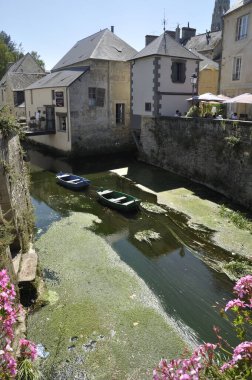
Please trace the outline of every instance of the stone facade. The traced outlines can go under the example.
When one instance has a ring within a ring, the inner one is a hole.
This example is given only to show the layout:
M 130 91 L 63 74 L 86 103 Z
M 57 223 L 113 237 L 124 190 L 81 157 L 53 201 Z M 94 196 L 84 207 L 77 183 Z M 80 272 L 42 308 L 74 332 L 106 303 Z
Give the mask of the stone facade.
M 165 117 L 157 118 L 143 117 L 141 121 L 141 140 L 142 152 L 141 156 L 144 161 L 182 175 L 189 179 L 205 185 L 221 193 L 236 202 L 252 210 L 252 122 L 234 122 L 226 120 L 215 120 Z
M 86 155 L 91 154 L 113 152 L 127 150 L 133 147 L 133 142 L 129 128 L 130 118 L 130 62 L 124 62 L 95 60 L 91 60 L 86 63 L 90 66 L 90 70 L 73 83 L 69 88 L 71 136 L 72 151 Z M 90 105 L 89 92 L 89 88 L 101 88 L 104 92 L 104 103 L 99 105 L 94 106 Z M 116 115 L 117 104 L 124 104 L 124 119 L 123 123 L 118 122 Z
M 252 0 L 246 2 L 244 1 L 236 2 L 224 17 L 223 42 L 223 47 L 221 69 L 220 92 L 228 96 L 234 97 L 240 94 L 247 93 L 252 93 L 252 70 L 251 66 L 252 54 Z M 241 104 L 237 105 L 234 105 L 230 113 L 235 112 L 242 114 L 248 115 L 248 119 L 252 120 L 252 105 L 248 104 Z

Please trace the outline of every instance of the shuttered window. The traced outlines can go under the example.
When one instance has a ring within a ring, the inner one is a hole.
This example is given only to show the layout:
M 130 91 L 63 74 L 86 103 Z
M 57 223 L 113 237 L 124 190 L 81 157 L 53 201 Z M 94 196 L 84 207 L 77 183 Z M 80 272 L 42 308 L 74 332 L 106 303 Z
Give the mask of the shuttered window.
M 184 83 L 186 78 L 185 71 L 186 73 L 186 66 L 185 62 L 181 61 L 176 61 L 172 62 L 172 69 L 171 67 L 172 73 L 171 78 L 173 83 Z

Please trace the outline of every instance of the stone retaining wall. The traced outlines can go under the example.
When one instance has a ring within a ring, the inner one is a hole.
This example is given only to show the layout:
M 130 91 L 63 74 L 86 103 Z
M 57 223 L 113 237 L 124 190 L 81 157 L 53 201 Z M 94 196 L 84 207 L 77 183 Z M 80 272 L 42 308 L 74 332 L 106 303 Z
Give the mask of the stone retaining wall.
M 141 131 L 140 140 L 142 148 L 141 155 L 141 159 L 149 163 L 182 175 L 192 180 L 203 184 L 225 195 L 234 201 L 252 210 L 252 122 L 245 122 L 239 121 L 186 118 L 165 117 L 161 118 L 157 118 L 143 117 L 141 123 Z
M 13 258 L 19 253 L 24 253 L 29 250 L 33 226 L 33 210 L 31 204 L 28 186 L 28 180 L 27 169 L 23 160 L 23 155 L 18 135 L 2 138 L 0 134 L 0 216 L 2 215 L 5 221 L 11 223 L 12 227 L 11 233 L 15 239 L 10 245 L 11 253 Z M 0 247 L 5 249 L 4 237 L 3 235 Z M 0 258 L 0 267 L 4 266 L 4 262 L 1 262 L 2 255 Z M 3 234 L 4 235 L 4 228 L 2 228 Z

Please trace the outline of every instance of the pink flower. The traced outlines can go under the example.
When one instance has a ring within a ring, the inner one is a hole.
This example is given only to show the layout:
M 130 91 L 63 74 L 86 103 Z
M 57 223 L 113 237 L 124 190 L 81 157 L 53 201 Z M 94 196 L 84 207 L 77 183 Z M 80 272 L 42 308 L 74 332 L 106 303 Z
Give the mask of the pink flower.
M 252 342 L 245 341 L 237 346 L 234 350 L 233 355 L 232 362 L 235 363 L 240 360 L 245 359 L 249 359 L 251 362 L 252 365 Z
M 244 301 L 242 301 L 239 299 L 233 299 L 235 300 L 231 300 L 226 304 L 225 311 L 226 311 L 235 307 L 241 308 L 245 308 L 247 306 Z
M 234 285 L 234 290 L 238 295 L 241 299 L 242 298 L 245 296 L 247 296 L 251 297 L 252 295 L 252 275 L 246 275 L 248 276 L 243 277 L 239 280 L 237 282 L 235 286 Z
M 30 358 L 32 361 L 36 359 L 37 355 L 37 349 L 35 345 L 33 343 L 26 339 L 20 339 L 19 343 L 20 345 L 21 352 L 21 356 L 28 358 Z

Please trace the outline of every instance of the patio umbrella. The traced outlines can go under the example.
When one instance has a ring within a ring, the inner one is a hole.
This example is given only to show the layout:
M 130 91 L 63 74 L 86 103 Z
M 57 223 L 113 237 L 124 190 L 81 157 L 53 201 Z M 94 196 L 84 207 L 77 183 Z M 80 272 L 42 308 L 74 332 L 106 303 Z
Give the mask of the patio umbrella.
M 218 97 L 224 101 L 225 100 L 227 100 L 232 99 L 230 97 L 222 94 L 220 94 L 216 96 L 218 96 Z
M 198 96 L 195 96 L 192 98 L 186 100 L 193 100 L 209 102 L 216 102 L 221 103 L 225 100 L 222 99 L 218 96 L 211 93 L 205 93 Z
M 230 100 L 225 100 L 224 103 L 237 103 L 248 104 L 252 104 L 252 94 L 248 93 L 244 93 L 244 94 L 239 95 L 233 98 L 228 99 Z

